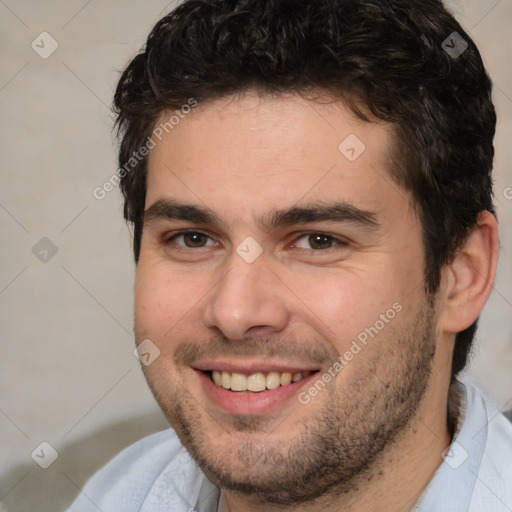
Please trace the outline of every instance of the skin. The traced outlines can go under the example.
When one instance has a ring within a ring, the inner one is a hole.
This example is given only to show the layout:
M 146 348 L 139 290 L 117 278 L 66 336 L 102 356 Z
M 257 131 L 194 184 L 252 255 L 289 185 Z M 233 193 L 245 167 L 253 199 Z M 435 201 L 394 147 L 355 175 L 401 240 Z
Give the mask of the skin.
M 160 357 L 143 369 L 152 391 L 178 436 L 212 482 L 226 489 L 230 512 L 255 510 L 334 511 L 409 510 L 442 461 L 442 453 L 451 441 L 446 412 L 454 334 L 470 325 L 480 312 L 493 284 L 497 253 L 496 221 L 490 214 L 482 213 L 479 222 L 451 264 L 443 269 L 439 294 L 429 298 L 424 291 L 424 254 L 420 224 L 408 193 L 393 182 L 387 171 L 392 133 L 388 125 L 359 121 L 341 102 L 313 103 L 292 95 L 272 97 L 249 93 L 200 105 L 158 142 L 149 155 L 145 221 L 135 284 L 135 326 L 137 343 L 149 338 L 160 349 Z M 266 408 L 252 401 L 235 401 L 227 408 L 211 398 L 202 371 L 217 365 L 253 370 L 271 365 L 319 371 L 295 386 L 293 394 Z M 297 399 L 347 352 L 358 335 L 378 321 L 395 303 L 402 308 L 306 405 Z M 374 223 L 328 218 L 271 223 L 274 212 L 341 204 L 365 212 Z M 366 146 L 364 153 L 351 162 L 337 148 L 349 134 L 355 134 Z M 172 218 L 177 204 L 207 209 L 216 220 Z M 243 259 L 236 248 L 251 236 L 263 250 L 252 264 Z M 310 233 L 326 234 L 319 245 L 311 244 Z M 184 229 L 198 234 L 182 236 Z

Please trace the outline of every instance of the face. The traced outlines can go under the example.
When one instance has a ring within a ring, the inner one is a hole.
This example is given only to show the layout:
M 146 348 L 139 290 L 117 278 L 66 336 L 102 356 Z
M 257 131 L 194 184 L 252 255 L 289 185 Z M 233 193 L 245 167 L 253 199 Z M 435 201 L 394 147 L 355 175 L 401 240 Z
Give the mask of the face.
M 295 96 L 272 98 L 250 94 L 200 105 L 156 143 L 149 156 L 145 220 L 135 286 L 135 320 L 137 344 L 149 338 L 161 353 L 144 371 L 154 395 L 180 439 L 211 480 L 221 487 L 257 496 L 260 500 L 283 505 L 308 501 L 321 495 L 344 492 L 356 476 L 368 470 L 398 435 L 411 426 L 428 384 L 435 344 L 435 315 L 424 292 L 424 257 L 420 224 L 411 206 L 410 195 L 393 182 L 388 172 L 391 130 L 385 125 L 359 121 L 340 103 L 312 103 Z

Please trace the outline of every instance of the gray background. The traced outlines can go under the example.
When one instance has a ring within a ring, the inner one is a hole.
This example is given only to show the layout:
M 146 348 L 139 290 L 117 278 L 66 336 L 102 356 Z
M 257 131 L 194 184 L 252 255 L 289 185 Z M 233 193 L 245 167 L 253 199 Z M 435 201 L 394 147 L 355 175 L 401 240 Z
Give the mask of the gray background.
M 151 1 L 84 0 L 33 2 L 18 0 L 0 0 L 1 64 L 0 68 L 1 148 L 0 226 L 2 235 L 0 272 L 1 358 L 0 375 L 0 510 L 51 512 L 62 510 L 76 495 L 88 476 L 125 445 L 166 425 L 147 388 L 133 353 L 132 318 L 132 283 L 134 271 L 130 247 L 130 235 L 122 220 L 120 195 L 115 189 L 102 200 L 94 199 L 92 189 L 103 184 L 116 170 L 116 150 L 109 107 L 119 72 L 142 45 L 151 27 L 175 2 Z M 483 314 L 475 357 L 469 373 L 503 409 L 512 407 L 512 190 L 512 121 L 512 38 L 511 34 L 512 4 L 510 0 L 460 0 L 449 3 L 478 44 L 495 85 L 495 100 L 499 116 L 495 173 L 496 199 L 500 219 L 502 252 L 495 290 Z M 40 468 L 30 455 L 44 440 L 58 451 L 58 459 L 47 469 Z M 34 39 L 42 52 L 50 49 L 50 40 L 37 37 L 45 30 L 58 42 L 58 49 L 45 60 L 30 47 Z

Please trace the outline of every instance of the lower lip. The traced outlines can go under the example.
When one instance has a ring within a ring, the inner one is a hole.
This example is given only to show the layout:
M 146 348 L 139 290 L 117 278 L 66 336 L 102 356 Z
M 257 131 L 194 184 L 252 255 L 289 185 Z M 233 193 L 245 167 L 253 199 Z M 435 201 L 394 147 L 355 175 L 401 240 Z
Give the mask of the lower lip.
M 216 385 L 205 372 L 196 370 L 204 390 L 206 394 L 215 404 L 231 414 L 244 415 L 258 415 L 267 413 L 279 407 L 297 395 L 301 388 L 313 379 L 317 372 L 314 372 L 302 379 L 298 382 L 276 388 L 276 389 L 259 392 L 236 392 L 228 390 Z

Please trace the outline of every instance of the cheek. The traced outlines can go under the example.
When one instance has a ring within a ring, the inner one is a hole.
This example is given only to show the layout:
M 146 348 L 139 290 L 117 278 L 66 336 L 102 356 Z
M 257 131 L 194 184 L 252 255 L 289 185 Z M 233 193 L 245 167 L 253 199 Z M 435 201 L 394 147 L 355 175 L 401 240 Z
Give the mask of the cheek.
M 301 312 L 297 310 L 297 314 L 299 323 L 308 323 L 335 347 L 338 352 L 343 352 L 358 335 L 374 325 L 380 320 L 380 316 L 390 310 L 394 317 L 393 304 L 402 302 L 402 293 L 400 287 L 396 285 L 395 280 L 386 280 L 368 272 L 338 271 L 316 276 L 301 276 L 301 279 L 295 279 L 296 284 L 294 291 L 298 299 L 297 304 Z
M 164 263 L 148 264 L 141 260 L 138 266 L 135 279 L 134 301 L 136 334 L 138 339 L 149 338 L 159 345 L 163 344 L 165 340 L 173 339 L 173 331 L 183 331 L 182 323 L 187 322 L 187 331 L 197 323 L 189 321 L 196 314 L 200 305 L 200 299 L 207 293 L 201 289 L 199 276 L 189 273 L 185 276 L 177 272 L 170 272 Z

